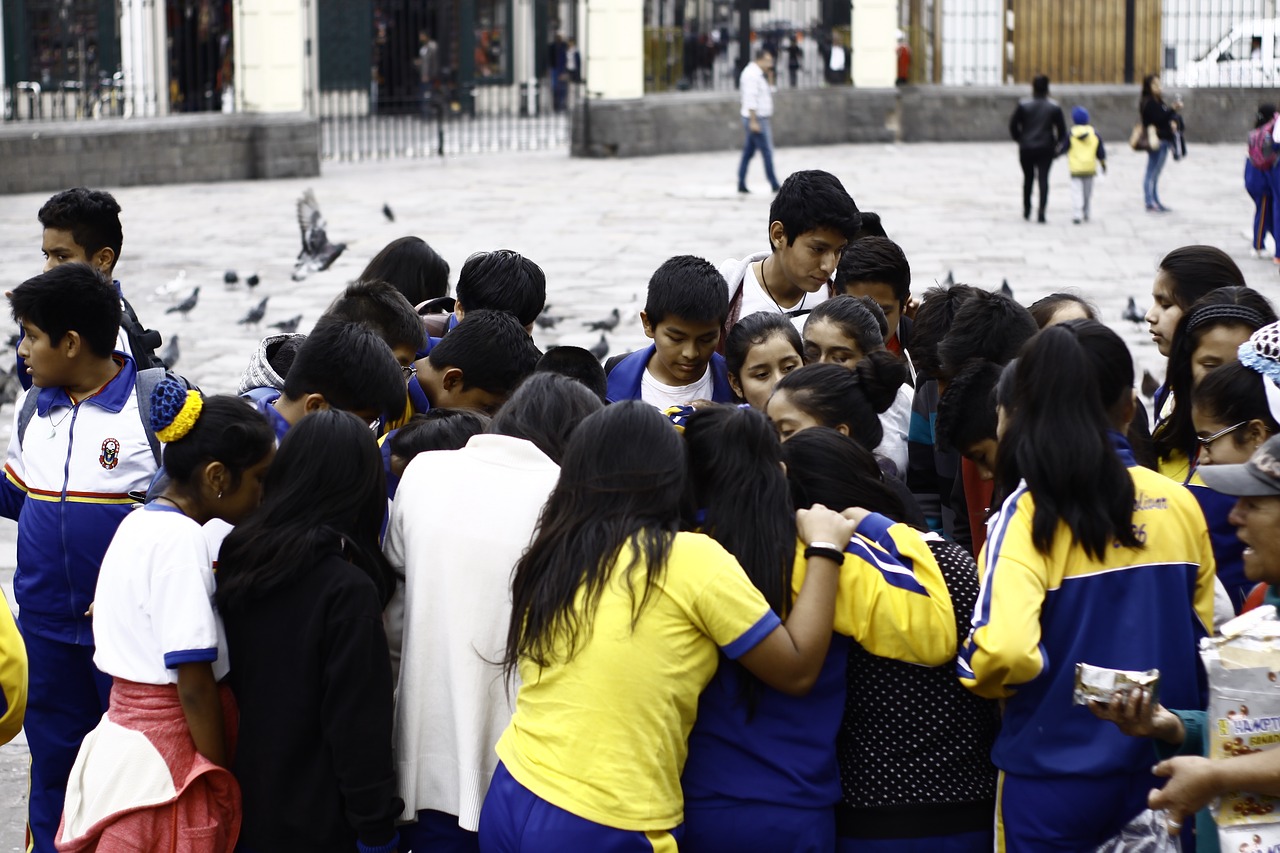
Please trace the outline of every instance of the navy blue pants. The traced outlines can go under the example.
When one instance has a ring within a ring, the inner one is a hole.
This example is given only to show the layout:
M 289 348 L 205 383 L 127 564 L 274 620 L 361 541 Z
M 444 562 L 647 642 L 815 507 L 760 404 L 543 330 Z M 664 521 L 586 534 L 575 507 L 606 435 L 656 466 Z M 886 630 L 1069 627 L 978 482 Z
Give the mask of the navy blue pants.
M 1062 851 L 1068 853 L 1095 849 L 1115 835 L 1130 821 L 1146 808 L 1148 794 L 1157 781 L 1147 769 L 1135 774 L 1100 777 L 1051 777 L 1033 778 L 1000 773 L 996 817 L 996 850 L 1009 853 Z
M 684 832 L 680 845 L 681 853 L 833 853 L 836 849 L 836 824 L 834 807 L 815 809 L 789 807 L 757 802 L 744 802 L 739 805 L 717 808 L 686 802 Z
M 479 833 L 466 831 L 459 826 L 457 816 L 433 810 L 418 811 L 416 823 L 400 827 L 401 853 L 480 853 Z
M 23 631 L 29 663 L 28 701 L 24 725 L 31 756 L 29 813 L 28 824 L 34 853 L 55 853 L 54 840 L 63 809 L 68 778 L 83 738 L 98 725 L 108 706 L 112 678 L 96 669 L 92 662 L 94 647 L 64 643 L 39 637 L 28 631 Z
M 482 808 L 479 830 L 480 850 L 484 853 L 564 853 L 568 851 L 590 851 L 594 853 L 676 853 L 682 832 L 680 827 L 667 831 L 630 831 L 604 826 L 574 815 L 543 800 L 518 783 L 500 762 L 496 770 Z

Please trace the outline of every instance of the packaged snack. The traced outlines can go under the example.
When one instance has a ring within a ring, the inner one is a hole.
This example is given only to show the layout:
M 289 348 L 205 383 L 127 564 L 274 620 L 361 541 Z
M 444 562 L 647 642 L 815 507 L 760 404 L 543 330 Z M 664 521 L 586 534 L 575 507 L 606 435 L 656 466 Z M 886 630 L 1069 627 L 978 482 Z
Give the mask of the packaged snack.
M 1117 670 L 1077 662 L 1075 673 L 1075 686 L 1073 694 L 1073 705 L 1086 705 L 1092 702 L 1109 703 L 1117 690 L 1139 687 L 1150 691 L 1154 701 L 1159 680 L 1159 671 L 1155 669 L 1142 672 Z
M 1207 726 L 1210 759 L 1218 760 L 1259 752 L 1280 745 L 1280 627 L 1273 607 L 1265 607 L 1224 624 L 1221 637 L 1203 640 L 1201 655 L 1208 676 L 1210 693 Z M 1212 807 L 1223 851 L 1267 851 L 1280 844 L 1280 799 L 1247 792 L 1233 792 L 1220 797 Z

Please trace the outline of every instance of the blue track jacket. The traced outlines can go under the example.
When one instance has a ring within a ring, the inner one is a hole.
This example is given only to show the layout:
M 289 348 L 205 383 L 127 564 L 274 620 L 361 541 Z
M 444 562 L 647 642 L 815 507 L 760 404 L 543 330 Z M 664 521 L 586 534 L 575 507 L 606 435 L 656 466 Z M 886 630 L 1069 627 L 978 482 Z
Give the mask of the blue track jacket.
M 609 374 L 607 380 L 607 399 L 610 403 L 633 399 L 641 399 L 641 386 L 643 374 L 650 359 L 656 353 L 656 345 L 651 345 L 645 349 L 633 352 L 620 361 Z M 712 401 L 719 403 L 733 402 L 735 398 L 727 378 L 727 368 L 723 357 L 716 352 L 711 358 L 708 368 L 712 373 Z

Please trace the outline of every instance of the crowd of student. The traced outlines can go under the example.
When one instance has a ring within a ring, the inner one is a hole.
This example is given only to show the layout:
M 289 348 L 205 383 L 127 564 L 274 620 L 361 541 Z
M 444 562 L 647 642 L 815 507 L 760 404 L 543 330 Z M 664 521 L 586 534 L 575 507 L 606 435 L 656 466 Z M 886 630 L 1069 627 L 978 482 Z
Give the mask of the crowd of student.
M 1196 644 L 1280 578 L 1271 502 L 1280 504 L 1280 426 L 1280 324 L 1225 253 L 1205 245 L 1175 249 L 1160 262 L 1147 321 L 1169 368 L 1151 429 L 1125 345 L 1079 297 L 1057 293 L 1026 308 L 1003 294 L 961 284 L 911 297 L 908 258 L 830 173 L 809 170 L 788 177 L 771 205 L 767 251 L 718 266 L 693 256 L 674 256 L 652 273 L 640 322 L 651 346 L 605 364 L 573 346 L 538 352 L 529 334 L 547 296 L 543 271 L 515 251 L 480 252 L 461 267 L 451 314 L 429 314 L 446 294 L 449 266 L 416 237 L 390 245 L 305 334 L 264 339 L 234 395 L 208 394 L 150 362 L 140 325 L 111 276 L 122 245 L 118 207 L 108 194 L 79 189 L 56 195 L 40 212 L 48 267 L 8 295 L 30 390 L 17 402 L 0 512 L 18 521 L 17 620 L 0 620 L 1 735 L 25 724 L 31 755 L 31 850 L 328 851 L 862 851 L 1095 850 L 1147 808 L 1155 741 L 1198 752 L 1206 692 Z M 1160 705 L 1139 694 L 1087 709 L 1071 703 L 1075 663 L 1160 672 Z M 1170 833 L 1203 804 L 1179 784 L 1198 764 L 1164 767 Z M 1189 819 L 1184 843 L 1212 850 L 1212 831 L 1192 835 Z

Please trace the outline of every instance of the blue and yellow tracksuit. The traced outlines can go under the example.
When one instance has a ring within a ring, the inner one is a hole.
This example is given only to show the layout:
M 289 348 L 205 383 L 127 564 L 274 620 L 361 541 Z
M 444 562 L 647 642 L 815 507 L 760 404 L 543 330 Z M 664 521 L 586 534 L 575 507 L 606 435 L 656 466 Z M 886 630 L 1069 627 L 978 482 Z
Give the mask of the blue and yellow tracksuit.
M 92 623 L 86 612 L 92 603 L 102 557 L 120 522 L 135 505 L 128 492 L 146 490 L 156 472 L 156 461 L 141 419 L 135 389 L 137 370 L 131 358 L 117 352 L 118 374 L 92 397 L 74 402 L 63 388 L 30 388 L 26 394 L 39 394 L 35 414 L 21 434 L 16 423 L 23 402 L 19 400 L 0 490 L 0 514 L 18 521 L 17 566 L 13 585 L 30 671 L 25 727 L 32 757 L 29 817 L 34 851 L 52 853 L 54 837 L 61 815 L 67 778 L 84 735 L 96 726 L 107 707 L 111 679 L 94 668 Z
M 996 839 L 1000 850 L 1075 850 L 1096 848 L 1142 809 L 1150 785 L 1151 746 L 1094 717 L 1086 707 L 1072 705 L 1075 665 L 1080 662 L 1122 670 L 1160 669 L 1159 701 L 1173 708 L 1203 708 L 1205 684 L 1196 646 L 1212 627 L 1214 558 L 1202 511 L 1187 489 L 1154 472 L 1136 466 L 1124 439 L 1114 436 L 1135 485 L 1134 527 L 1143 548 L 1109 546 L 1102 560 L 1088 556 L 1061 522 L 1050 553 L 1040 554 L 1031 539 L 1034 498 L 1024 484 L 1009 497 L 992 520 L 987 544 L 981 556 L 982 589 L 973 618 L 973 629 L 957 663 L 961 682 L 981 696 L 1006 700 L 1003 724 L 991 756 L 1002 774 Z

